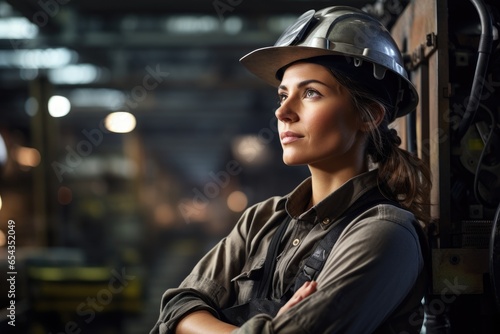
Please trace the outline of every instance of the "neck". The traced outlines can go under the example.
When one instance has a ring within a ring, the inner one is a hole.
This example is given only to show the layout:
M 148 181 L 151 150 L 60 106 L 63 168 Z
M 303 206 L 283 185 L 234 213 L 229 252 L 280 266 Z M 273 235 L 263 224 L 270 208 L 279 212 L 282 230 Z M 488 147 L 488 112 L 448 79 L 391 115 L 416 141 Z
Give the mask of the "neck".
M 328 159 L 317 161 L 308 165 L 311 174 L 312 186 L 312 205 L 315 205 L 342 186 L 346 182 L 350 179 L 360 174 L 368 171 L 368 158 L 364 152 L 364 135 L 360 134 L 356 139 L 352 146 L 342 155 L 333 156 Z
M 368 171 L 368 166 L 360 166 L 356 169 L 351 167 L 335 171 L 336 172 L 322 170 L 322 169 L 315 168 L 310 166 L 312 186 L 312 205 L 315 205 L 321 201 L 333 192 L 340 188 L 342 185 L 350 179 L 360 174 Z

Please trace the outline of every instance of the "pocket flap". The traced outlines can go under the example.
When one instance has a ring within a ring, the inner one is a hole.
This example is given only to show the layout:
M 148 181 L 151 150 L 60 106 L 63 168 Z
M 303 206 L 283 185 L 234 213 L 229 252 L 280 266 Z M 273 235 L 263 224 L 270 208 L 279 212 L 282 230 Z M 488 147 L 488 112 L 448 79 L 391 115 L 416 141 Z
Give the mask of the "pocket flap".
M 256 261 L 248 261 L 243 268 L 241 273 L 233 278 L 232 277 L 231 282 L 234 282 L 244 280 L 254 280 L 259 277 L 262 273 L 265 261 L 265 257 Z

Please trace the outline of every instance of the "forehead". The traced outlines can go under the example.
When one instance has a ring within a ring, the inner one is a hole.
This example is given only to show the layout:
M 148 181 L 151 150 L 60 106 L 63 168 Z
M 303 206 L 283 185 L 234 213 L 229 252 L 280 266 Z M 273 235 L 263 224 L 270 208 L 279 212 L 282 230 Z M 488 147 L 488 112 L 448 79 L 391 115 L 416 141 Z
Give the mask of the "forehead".
M 335 79 L 330 69 L 324 66 L 314 63 L 298 61 L 288 66 L 285 70 L 283 74 L 282 81 L 286 79 L 290 79 L 296 76 L 305 76 L 311 79 L 315 79 L 319 77 L 324 78 L 328 78 Z
M 302 61 L 298 61 L 288 66 L 284 71 L 280 87 L 285 87 L 298 85 L 303 82 L 316 81 L 335 90 L 345 90 L 335 77 L 332 71 L 328 68 L 322 65 L 314 63 Z

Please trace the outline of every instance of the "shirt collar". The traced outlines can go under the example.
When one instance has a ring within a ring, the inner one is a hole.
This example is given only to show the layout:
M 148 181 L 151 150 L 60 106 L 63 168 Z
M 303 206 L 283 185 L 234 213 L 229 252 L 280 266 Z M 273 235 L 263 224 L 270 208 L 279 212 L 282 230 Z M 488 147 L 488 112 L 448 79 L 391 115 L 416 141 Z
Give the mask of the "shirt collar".
M 286 209 L 287 213 L 293 218 L 313 223 L 320 222 L 324 228 L 328 227 L 334 221 L 351 205 L 361 196 L 369 190 L 377 186 L 377 169 L 356 176 L 345 182 L 340 188 L 333 192 L 320 202 L 309 209 L 306 208 L 310 202 L 312 190 L 310 177 L 306 179 L 301 183 L 291 192 L 279 200 L 276 206 L 276 210 L 281 210 Z

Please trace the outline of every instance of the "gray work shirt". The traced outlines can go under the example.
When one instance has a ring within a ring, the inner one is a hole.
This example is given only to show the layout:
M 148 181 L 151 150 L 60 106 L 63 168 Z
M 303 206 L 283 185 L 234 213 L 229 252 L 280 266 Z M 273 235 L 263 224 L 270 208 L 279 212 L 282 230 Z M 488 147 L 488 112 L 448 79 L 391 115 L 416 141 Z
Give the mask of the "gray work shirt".
M 423 318 L 421 303 L 425 286 L 423 258 L 418 236 L 415 230 L 415 217 L 410 212 L 389 204 L 380 204 L 363 213 L 348 224 L 338 239 L 317 279 L 317 291 L 281 316 L 273 318 L 264 314 L 254 317 L 232 333 L 270 333 L 419 333 Z M 167 290 L 162 297 L 160 318 L 151 333 L 174 333 L 177 322 L 188 313 L 197 310 L 207 310 L 218 317 L 217 310 L 248 301 L 254 283 L 253 279 L 263 265 L 271 238 L 287 212 L 292 218 L 283 238 L 272 282 L 272 294 L 276 299 L 282 296 L 310 253 L 348 207 L 363 194 L 377 185 L 377 171 L 373 170 L 355 177 L 315 206 L 306 211 L 311 195 L 311 180 L 307 179 L 285 197 L 273 197 L 254 205 L 246 210 L 232 231 L 204 256 L 178 288 Z

